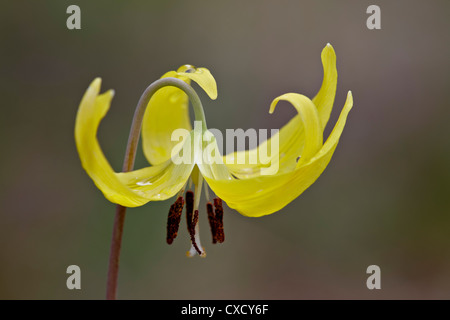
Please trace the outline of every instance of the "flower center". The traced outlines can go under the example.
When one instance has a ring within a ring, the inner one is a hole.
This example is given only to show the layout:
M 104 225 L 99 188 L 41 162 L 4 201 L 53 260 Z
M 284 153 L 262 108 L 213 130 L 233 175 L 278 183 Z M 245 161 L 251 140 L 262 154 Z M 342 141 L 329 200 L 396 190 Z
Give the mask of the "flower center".
M 167 243 L 172 244 L 178 233 L 179 226 L 184 205 L 186 202 L 186 219 L 188 232 L 190 236 L 191 246 L 190 250 L 186 253 L 188 257 L 192 257 L 197 254 L 202 257 L 206 257 L 206 253 L 200 242 L 199 225 L 198 221 L 199 213 L 198 207 L 199 205 L 202 187 L 203 179 L 200 173 L 193 172 L 193 176 L 195 183 L 194 191 L 188 190 L 183 198 L 184 189 L 182 189 L 174 204 L 171 205 L 169 212 L 167 224 Z M 223 227 L 223 211 L 222 200 L 219 198 L 214 198 L 213 203 L 209 202 L 208 188 L 205 183 L 206 207 L 207 213 L 212 235 L 212 243 L 215 244 L 224 242 L 225 237 Z

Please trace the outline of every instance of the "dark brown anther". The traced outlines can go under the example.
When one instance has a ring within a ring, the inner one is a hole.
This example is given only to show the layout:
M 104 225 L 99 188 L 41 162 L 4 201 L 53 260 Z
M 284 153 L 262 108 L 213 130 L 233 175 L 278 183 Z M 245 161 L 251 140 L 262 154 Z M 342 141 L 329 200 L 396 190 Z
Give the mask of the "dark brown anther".
M 215 198 L 214 201 L 215 212 L 216 230 L 216 239 L 218 243 L 223 243 L 225 239 L 223 225 L 223 211 L 222 200 L 219 198 Z
M 215 243 L 222 243 L 225 239 L 223 227 L 223 213 L 222 200 L 219 198 L 215 198 L 214 201 L 215 212 L 213 212 L 213 205 L 209 202 L 207 203 L 207 207 L 208 219 L 210 224 L 212 236 L 212 241 L 215 245 Z
M 188 232 L 190 233 L 191 231 L 192 220 L 193 216 L 194 206 L 194 193 L 191 191 L 187 191 L 186 194 L 186 215 Z
M 184 200 L 182 196 L 178 197 L 174 204 L 171 205 L 168 217 L 167 226 L 167 238 L 166 240 L 168 244 L 172 244 L 174 239 L 178 236 L 177 235 L 181 218 L 181 216 L 184 204 Z
M 194 210 L 194 192 L 190 191 L 186 191 L 186 210 L 187 226 L 189 234 L 190 234 L 191 242 L 195 249 L 199 255 L 203 253 L 202 252 L 198 247 L 195 240 L 195 227 L 198 221 L 198 210 Z
M 186 198 L 186 211 L 188 215 L 190 214 L 192 219 L 193 210 L 194 206 L 194 192 L 192 191 L 187 191 L 185 196 Z
M 217 236 L 216 228 L 217 230 L 216 224 L 216 220 L 215 215 L 213 210 L 213 206 L 211 202 L 208 202 L 207 205 L 207 210 L 208 218 L 211 230 L 212 236 L 212 242 L 215 244 L 217 241 L 217 239 L 216 234 Z

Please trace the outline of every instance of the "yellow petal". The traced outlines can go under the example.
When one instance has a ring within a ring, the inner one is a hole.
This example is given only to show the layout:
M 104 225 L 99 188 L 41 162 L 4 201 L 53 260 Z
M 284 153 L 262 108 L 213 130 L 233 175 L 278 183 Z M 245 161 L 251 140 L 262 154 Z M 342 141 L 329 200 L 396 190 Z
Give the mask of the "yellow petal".
M 145 112 L 142 125 L 142 144 L 144 153 L 149 162 L 154 165 L 160 164 L 166 162 L 171 156 L 171 152 L 173 147 L 178 144 L 178 141 L 171 141 L 173 131 L 180 128 L 191 131 L 191 124 L 189 116 L 188 101 L 187 95 L 181 90 L 175 87 L 164 87 L 156 92 L 150 100 Z M 171 71 L 162 76 L 162 78 L 171 77 L 179 77 L 175 71 Z M 186 82 L 190 81 L 186 78 Z
M 280 130 L 275 135 L 259 144 L 257 148 L 228 154 L 223 158 L 228 168 L 233 175 L 241 179 L 246 179 L 261 175 L 261 170 L 267 168 L 275 161 L 279 161 L 279 171 L 291 171 L 295 168 L 297 157 L 302 153 L 304 140 L 304 134 L 301 119 L 298 115 L 294 117 Z M 273 150 L 272 145 L 273 141 L 278 141 L 279 145 L 279 154 L 271 153 L 270 158 L 263 163 L 259 155 L 262 150 Z M 257 159 L 257 164 L 239 164 L 235 163 L 239 158 L 248 159 Z
M 279 100 L 284 100 L 290 102 L 296 109 L 302 121 L 304 136 L 304 146 L 303 151 L 297 165 L 298 166 L 310 160 L 317 152 L 321 148 L 323 140 L 323 135 L 321 126 L 316 107 L 315 106 L 310 99 L 303 95 L 294 93 L 288 93 L 274 99 L 270 107 L 270 112 L 272 114 Z
M 81 101 L 77 115 L 75 129 L 75 136 L 76 144 L 82 165 L 88 174 L 107 199 L 114 203 L 120 204 L 127 207 L 141 206 L 151 200 L 164 200 L 176 194 L 186 182 L 194 165 L 174 165 L 170 160 L 160 165 L 126 173 L 115 173 L 101 150 L 96 136 L 99 124 L 109 109 L 114 92 L 111 90 L 99 96 L 101 81 L 98 77 L 90 85 Z
M 322 133 L 330 116 L 335 96 L 337 81 L 336 56 L 333 48 L 329 43 L 322 51 L 321 57 L 324 73 L 322 85 L 317 95 L 312 101 L 317 108 L 322 130 Z M 295 159 L 302 154 L 304 145 L 304 134 L 301 120 L 299 115 L 296 115 L 284 126 L 280 129 L 278 134 L 274 136 L 279 142 L 280 163 L 279 165 L 281 172 L 294 170 L 296 164 Z M 257 164 L 251 165 L 229 164 L 228 167 L 232 174 L 241 179 L 245 179 L 258 176 L 263 168 L 269 166 L 259 162 Z M 252 158 L 256 159 L 260 149 L 266 150 L 270 150 L 270 147 L 272 138 L 264 142 L 254 149 L 236 152 L 226 156 L 230 159 L 237 159 L 240 157 L 247 159 Z
M 200 147 L 196 148 L 196 161 L 197 165 L 200 170 L 201 174 L 205 177 L 216 180 L 225 180 L 233 178 L 230 172 L 223 162 L 223 158 L 220 156 L 220 152 L 217 143 L 216 139 L 212 133 L 208 130 L 203 133 Z
M 320 89 L 316 96 L 312 100 L 317 107 L 323 131 L 329 119 L 334 102 L 337 84 L 337 80 L 336 57 L 335 52 L 333 48 L 330 44 L 326 44 L 328 45 L 322 50 L 321 57 L 324 72 L 323 81 Z
M 178 75 L 181 77 L 186 77 L 195 82 L 205 91 L 212 100 L 215 100 L 217 97 L 217 87 L 216 82 L 214 78 L 208 69 L 200 67 L 201 68 L 195 68 L 184 71 L 178 70 Z
M 316 108 L 310 99 L 302 95 L 294 93 L 288 93 L 274 99 L 271 105 L 269 113 L 273 113 L 275 107 L 280 100 L 284 100 L 290 102 L 299 113 L 275 135 L 262 143 L 257 148 L 247 151 L 241 151 L 226 156 L 225 160 L 228 168 L 233 175 L 241 179 L 247 179 L 261 175 L 261 169 L 267 168 L 276 161 L 279 161 L 279 168 L 280 172 L 288 172 L 293 170 L 297 164 L 297 158 L 301 155 L 299 163 L 303 163 L 315 155 L 322 145 L 323 136 L 321 127 Z M 279 154 L 272 152 L 270 160 L 262 163 L 259 155 L 262 150 L 274 150 L 271 144 L 279 142 Z M 236 164 L 230 163 L 231 159 L 239 160 L 238 156 L 242 156 L 253 157 L 258 160 L 258 164 Z
M 185 185 L 194 167 L 194 163 L 193 159 L 190 163 L 176 165 L 170 159 L 163 164 L 156 166 L 149 167 L 129 172 L 117 173 L 117 176 L 123 185 L 149 201 L 166 200 L 176 195 Z
M 286 172 L 268 176 L 263 176 L 247 179 L 226 179 L 216 180 L 207 175 L 204 176 L 211 189 L 232 208 L 247 216 L 257 217 L 273 213 L 281 209 L 296 198 L 312 184 L 320 176 L 327 166 L 334 152 L 344 128 L 347 116 L 353 105 L 353 101 L 351 92 L 349 92 L 346 103 L 334 128 L 328 139 L 319 151 L 314 156 L 291 172 Z M 200 169 L 203 175 L 202 166 Z
M 171 139 L 173 131 L 177 129 L 185 129 L 189 131 L 192 129 L 189 114 L 189 103 L 187 95 L 180 89 L 173 87 L 164 87 L 156 92 L 150 100 L 144 115 L 142 127 L 142 142 L 144 153 L 148 161 L 154 165 L 163 163 L 170 159 L 172 148 L 179 143 Z M 173 77 L 178 78 L 190 84 L 190 80 L 197 82 L 207 93 L 214 100 L 217 96 L 217 90 L 216 83 L 209 70 L 202 68 L 195 68 L 187 65 L 179 68 L 177 72 L 171 71 L 161 77 Z

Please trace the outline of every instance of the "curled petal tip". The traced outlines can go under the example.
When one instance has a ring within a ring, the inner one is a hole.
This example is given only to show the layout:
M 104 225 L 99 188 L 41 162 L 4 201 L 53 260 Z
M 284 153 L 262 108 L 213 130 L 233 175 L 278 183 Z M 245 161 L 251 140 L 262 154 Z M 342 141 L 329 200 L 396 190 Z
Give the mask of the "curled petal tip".
M 272 102 L 270 106 L 269 113 L 269 114 L 273 114 L 273 113 L 275 110 L 276 106 L 280 99 L 279 98 L 281 97 L 276 97 L 278 98 L 275 98 Z
M 323 52 L 323 53 L 328 52 L 334 52 L 334 50 L 333 46 L 329 43 L 326 43 L 328 44 L 324 47 Z
M 199 67 L 201 68 L 195 68 L 189 65 L 183 66 L 178 69 L 177 74 L 188 78 L 196 82 L 207 94 L 213 101 L 217 98 L 217 86 L 214 78 L 210 72 L 207 68 Z M 189 69 L 183 69 L 189 67 Z
M 181 66 L 177 69 L 177 71 L 175 72 L 180 73 L 187 72 L 191 72 L 195 71 L 196 67 L 190 64 L 186 64 Z
M 218 96 L 217 90 L 217 86 L 215 85 L 208 90 L 207 91 L 205 90 L 207 94 L 211 100 L 216 100 Z
M 353 99 L 352 92 L 353 91 L 349 90 L 347 95 L 347 99 L 351 107 L 353 107 Z
M 102 80 L 100 77 L 96 77 L 92 82 L 90 85 L 91 87 L 98 88 L 101 86 Z
M 216 81 L 210 72 L 207 68 L 198 68 L 197 71 L 201 74 L 205 74 L 204 76 L 205 80 L 204 78 L 205 83 L 203 84 L 203 88 L 207 94 L 212 100 L 216 100 L 218 96 L 217 87 Z

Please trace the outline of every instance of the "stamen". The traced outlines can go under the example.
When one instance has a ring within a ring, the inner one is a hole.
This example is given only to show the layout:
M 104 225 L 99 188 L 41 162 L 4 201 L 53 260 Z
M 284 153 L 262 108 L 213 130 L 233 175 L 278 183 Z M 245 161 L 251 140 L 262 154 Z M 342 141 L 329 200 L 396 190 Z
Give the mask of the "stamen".
M 213 209 L 213 206 L 211 202 L 208 202 L 207 205 L 207 210 L 208 218 L 211 230 L 212 236 L 212 242 L 215 244 L 217 241 L 217 229 L 216 224 L 217 226 L 216 220 Z
M 203 254 L 202 253 L 202 252 L 197 245 L 196 241 L 195 232 L 195 228 L 197 224 L 198 220 L 198 210 L 194 210 L 194 192 L 190 191 L 186 191 L 186 211 L 187 225 L 188 231 L 190 235 L 192 245 L 199 255 Z
M 189 227 L 192 220 L 192 216 L 194 208 L 194 194 L 191 190 L 187 191 L 185 196 L 186 198 L 186 213 L 188 226 L 188 230 L 189 232 Z
M 208 185 L 206 182 L 204 185 L 205 197 L 207 202 L 209 202 L 210 197 L 209 194 Z
M 215 212 L 213 212 L 213 206 L 211 202 L 207 202 L 207 208 L 208 218 L 211 230 L 212 236 L 212 241 L 215 245 L 215 243 L 223 243 L 225 239 L 223 227 L 223 211 L 222 200 L 219 198 L 215 198 L 214 201 Z
M 198 219 L 198 210 L 194 210 L 194 215 L 191 226 L 190 227 L 189 233 L 190 233 L 191 242 L 193 246 L 199 255 L 202 255 L 202 252 L 197 245 L 196 241 L 195 232 L 195 226 L 197 225 Z
M 168 217 L 167 226 L 167 236 L 166 240 L 169 245 L 173 243 L 173 241 L 177 236 L 178 231 L 181 218 L 182 211 L 184 206 L 184 201 L 183 197 L 179 196 L 175 202 L 175 203 L 171 205 Z
M 179 197 L 183 195 L 185 193 L 186 187 L 188 183 L 188 181 L 186 181 L 186 182 L 180 191 L 179 190 L 178 197 Z
M 216 237 L 216 241 L 220 243 L 223 243 L 225 239 L 223 225 L 223 211 L 222 200 L 219 198 L 215 198 L 214 201 L 215 213 L 215 217 Z

